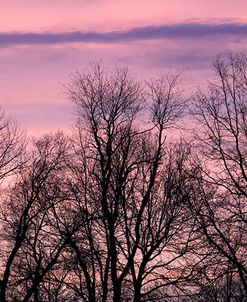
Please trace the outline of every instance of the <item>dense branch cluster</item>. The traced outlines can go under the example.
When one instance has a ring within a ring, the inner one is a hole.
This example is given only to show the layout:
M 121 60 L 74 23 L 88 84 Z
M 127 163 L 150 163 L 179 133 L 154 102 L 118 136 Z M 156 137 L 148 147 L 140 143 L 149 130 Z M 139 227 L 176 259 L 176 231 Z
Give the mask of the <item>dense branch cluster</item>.
M 0 239 L 1 243 L 0 260 L 0 301 L 102 302 L 181 301 L 246 301 L 247 291 L 247 185 L 247 59 L 243 53 L 228 57 L 217 57 L 214 63 L 216 79 L 208 84 L 208 89 L 196 91 L 189 104 L 191 110 L 187 113 L 188 101 L 184 98 L 179 75 L 171 72 L 144 84 L 137 81 L 126 68 L 116 68 L 112 71 L 104 70 L 100 64 L 95 64 L 89 72 L 76 73 L 67 88 L 68 95 L 74 104 L 78 118 L 72 135 L 68 136 L 60 132 L 53 135 L 47 135 L 28 143 L 14 121 L 0 114 L 0 179 L 2 183 L 0 211 Z M 169 130 L 191 122 L 197 127 L 193 132 L 193 139 L 189 141 Z

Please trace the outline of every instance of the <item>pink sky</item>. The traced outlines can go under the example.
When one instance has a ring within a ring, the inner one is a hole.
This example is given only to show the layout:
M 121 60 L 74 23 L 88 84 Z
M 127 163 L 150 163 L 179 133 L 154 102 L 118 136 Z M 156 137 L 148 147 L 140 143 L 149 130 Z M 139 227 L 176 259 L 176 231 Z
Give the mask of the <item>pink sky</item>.
M 6 112 L 14 116 L 27 129 L 29 134 L 33 135 L 57 129 L 66 129 L 74 120 L 72 104 L 65 97 L 63 91 L 63 85 L 69 81 L 69 74 L 86 67 L 92 62 L 102 60 L 104 65 L 127 64 L 137 75 L 145 78 L 172 67 L 185 70 L 185 77 L 191 84 L 191 89 L 200 83 L 203 83 L 208 76 L 212 59 L 218 52 L 237 51 L 246 51 L 247 15 L 247 1 L 241 0 L 169 0 L 149 0 L 122 1 L 114 0 L 34 0 L 13 0 L 1 2 L 0 7 L 0 60 L 1 64 L 0 85 L 1 102 Z
M 230 1 L 230 0 L 135 0 L 127 0 L 123 1 L 117 0 L 37 0 L 12 0 L 10 1 L 2 1 L 1 6 L 1 14 L 0 25 L 2 31 L 49 31 L 72 30 L 76 29 L 83 30 L 104 30 L 123 29 L 133 27 L 183 21 L 194 19 L 222 18 L 227 19 L 229 18 L 239 20 L 246 21 L 247 2 L 243 0 Z

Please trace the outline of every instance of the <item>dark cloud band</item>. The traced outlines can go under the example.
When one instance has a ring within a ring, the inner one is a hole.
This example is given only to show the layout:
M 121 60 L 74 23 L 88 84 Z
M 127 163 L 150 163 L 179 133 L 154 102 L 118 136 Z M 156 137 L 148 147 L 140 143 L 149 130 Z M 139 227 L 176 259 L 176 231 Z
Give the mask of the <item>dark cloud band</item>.
M 22 33 L 12 32 L 4 33 L 0 33 L 0 46 L 27 44 L 29 45 L 36 44 L 55 44 L 62 43 L 85 42 L 110 43 L 126 41 L 130 41 L 158 39 L 176 39 L 189 38 L 189 39 L 214 36 L 236 36 L 245 37 L 247 34 L 247 24 L 228 23 L 220 24 L 185 23 L 180 24 L 155 26 L 151 26 L 136 28 L 125 31 L 115 31 L 102 33 L 98 32 L 81 32 L 77 31 L 73 32 L 62 32 L 56 33 L 52 32 L 34 33 L 30 33 L 26 32 Z

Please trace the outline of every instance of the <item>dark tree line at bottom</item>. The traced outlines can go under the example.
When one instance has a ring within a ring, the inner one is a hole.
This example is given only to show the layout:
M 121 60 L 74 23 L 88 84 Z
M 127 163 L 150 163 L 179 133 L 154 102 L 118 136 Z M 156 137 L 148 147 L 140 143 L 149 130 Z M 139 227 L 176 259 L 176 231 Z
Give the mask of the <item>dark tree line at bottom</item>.
M 2 114 L 0 118 L 0 177 L 1 181 L 0 230 L 0 301 L 96 302 L 145 301 L 197 302 L 246 301 L 247 293 L 247 83 L 247 58 L 243 53 L 225 57 L 219 56 L 214 60 L 215 79 L 203 90 L 198 89 L 189 100 L 185 97 L 179 74 L 171 72 L 142 84 L 125 68 L 117 68 L 109 72 L 96 63 L 90 70 L 75 74 L 67 89 L 67 94 L 74 104 L 78 119 L 70 136 L 59 132 L 29 142 L 14 121 Z M 182 135 L 182 129 L 194 129 Z

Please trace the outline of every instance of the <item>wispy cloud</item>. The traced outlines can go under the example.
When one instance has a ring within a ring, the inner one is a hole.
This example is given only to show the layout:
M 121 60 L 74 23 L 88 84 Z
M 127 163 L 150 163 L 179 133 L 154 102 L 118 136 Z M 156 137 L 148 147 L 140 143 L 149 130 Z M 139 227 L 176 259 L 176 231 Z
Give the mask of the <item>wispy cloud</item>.
M 135 28 L 124 31 L 98 32 L 82 32 L 77 31 L 71 32 L 13 32 L 4 32 L 0 33 L 0 46 L 19 45 L 48 44 L 55 44 L 79 42 L 110 43 L 128 41 L 132 41 L 156 39 L 156 40 L 165 39 L 180 39 L 184 38 L 191 39 L 195 39 L 204 37 L 221 36 L 232 36 L 245 37 L 247 33 L 247 23 L 216 23 L 212 24 L 206 23 L 180 23 L 170 25 L 150 26 Z

